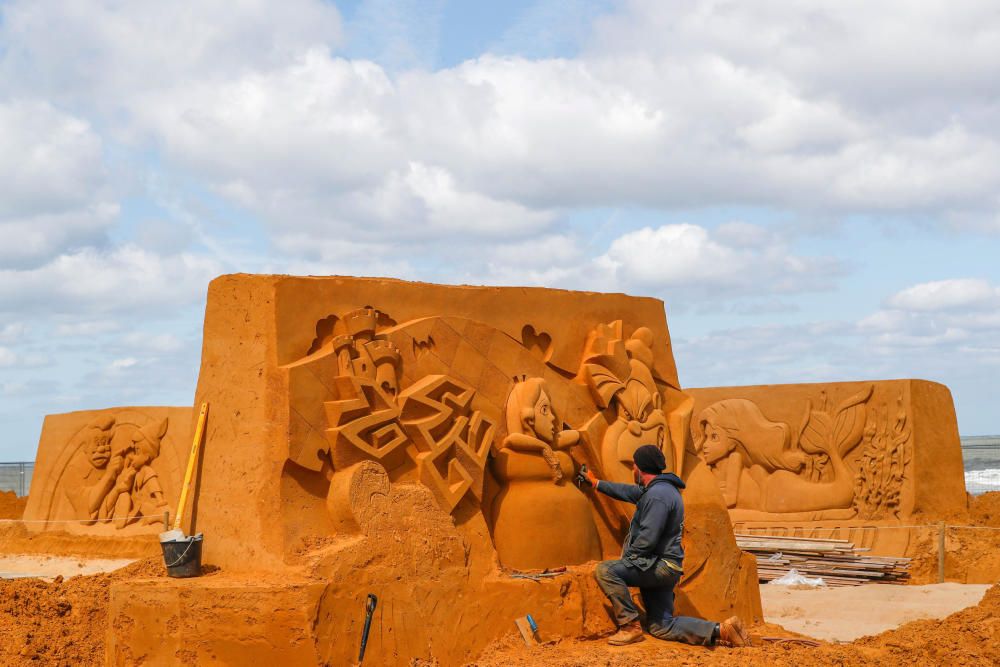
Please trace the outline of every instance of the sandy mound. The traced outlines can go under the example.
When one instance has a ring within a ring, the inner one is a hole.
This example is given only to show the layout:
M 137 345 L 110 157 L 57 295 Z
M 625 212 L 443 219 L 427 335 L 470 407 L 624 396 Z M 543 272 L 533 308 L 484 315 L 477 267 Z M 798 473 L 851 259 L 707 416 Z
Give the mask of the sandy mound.
M 1000 586 L 993 586 L 978 605 L 958 612 L 940 621 L 916 621 L 873 637 L 864 637 L 851 644 L 824 644 L 819 647 L 772 644 L 740 650 L 722 648 L 711 650 L 680 645 L 648 638 L 639 644 L 618 648 L 608 646 L 604 641 L 565 641 L 527 650 L 518 637 L 510 637 L 490 647 L 471 667 L 566 667 L 580 665 L 598 665 L 606 667 L 624 667 L 639 664 L 662 665 L 745 665 L 753 667 L 817 667 L 821 665 L 906 667 L 1000 664 Z M 776 628 L 754 628 L 755 635 L 776 635 Z
M 27 503 L 27 497 L 18 497 L 13 491 L 0 491 L 0 519 L 21 519 Z
M 974 496 L 970 496 L 969 503 L 969 512 L 972 525 L 1000 528 L 1000 491 L 996 491 Z
M 991 492 L 976 496 L 969 496 L 969 514 L 966 520 L 957 519 L 955 526 L 948 522 L 946 530 L 946 557 L 945 562 L 946 580 L 967 583 L 996 583 L 1000 578 L 1000 492 Z M 915 583 L 933 583 L 938 581 L 938 558 L 937 535 L 931 530 L 918 542 L 911 566 L 911 580 Z
M 108 574 L 78 576 L 63 580 L 59 578 L 50 583 L 37 579 L 0 580 L 0 665 L 28 664 L 61 666 L 96 665 L 103 664 L 105 639 L 107 627 L 106 619 L 110 586 L 114 581 L 165 576 L 162 559 L 149 558 Z

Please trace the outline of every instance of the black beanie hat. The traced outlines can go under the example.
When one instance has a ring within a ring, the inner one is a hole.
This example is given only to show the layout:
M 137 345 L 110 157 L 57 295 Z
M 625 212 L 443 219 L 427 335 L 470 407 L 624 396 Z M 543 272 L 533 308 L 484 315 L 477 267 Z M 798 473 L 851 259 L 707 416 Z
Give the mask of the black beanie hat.
M 661 474 L 666 466 L 665 457 L 659 448 L 651 444 L 639 446 L 633 456 L 633 460 L 640 471 L 649 474 Z

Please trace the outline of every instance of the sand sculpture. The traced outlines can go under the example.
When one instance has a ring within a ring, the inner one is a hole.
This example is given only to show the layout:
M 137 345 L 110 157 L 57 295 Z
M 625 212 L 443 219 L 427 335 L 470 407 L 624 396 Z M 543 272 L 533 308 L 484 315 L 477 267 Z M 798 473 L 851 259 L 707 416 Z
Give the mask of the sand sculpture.
M 963 514 L 966 504 L 960 444 L 951 394 L 943 385 L 917 380 L 691 389 L 696 411 L 690 428 L 700 456 L 714 475 L 737 529 L 819 536 L 834 533 L 874 547 L 878 537 L 882 551 L 906 556 L 914 547 L 909 534 L 903 530 L 865 531 L 866 526 L 924 522 Z
M 24 517 L 31 531 L 55 530 L 98 535 L 123 535 L 160 532 L 165 513 L 176 503 L 180 472 L 190 426 L 191 408 L 116 408 L 47 416 L 42 430 L 33 482 Z
M 210 285 L 197 402 L 212 403 L 190 530 L 206 533 L 204 561 L 222 567 L 222 574 L 193 580 L 154 580 L 112 587 L 109 660 L 223 659 L 230 661 L 272 659 L 291 664 L 348 664 L 355 656 L 361 609 L 368 592 L 382 599 L 365 660 L 377 664 L 405 664 L 410 657 L 435 657 L 445 664 L 457 664 L 512 628 L 512 619 L 531 612 L 549 636 L 573 636 L 612 627 L 592 575 L 593 560 L 618 554 L 630 508 L 574 486 L 573 475 L 585 463 L 606 478 L 626 479 L 631 452 L 642 443 L 658 444 L 687 483 L 687 559 L 677 609 L 719 620 L 732 613 L 760 617 L 754 562 L 737 550 L 724 503 L 709 468 L 697 458 L 689 430 L 693 401 L 678 385 L 662 304 L 654 299 L 540 289 L 452 287 L 387 280 L 236 275 L 219 278 Z M 512 572 L 567 566 L 566 575 L 535 581 L 512 577 Z

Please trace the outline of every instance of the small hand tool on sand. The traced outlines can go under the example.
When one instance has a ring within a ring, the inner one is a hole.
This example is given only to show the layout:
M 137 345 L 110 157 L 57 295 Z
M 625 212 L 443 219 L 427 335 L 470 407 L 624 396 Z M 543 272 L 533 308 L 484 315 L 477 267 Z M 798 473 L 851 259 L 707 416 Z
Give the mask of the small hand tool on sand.
M 537 633 L 538 629 L 538 625 L 531 615 L 529 615 L 515 619 L 515 624 L 519 631 L 526 646 L 533 646 L 541 643 Z
M 360 665 L 363 661 L 364 657 L 373 615 L 377 605 L 377 597 L 373 594 L 368 593 L 365 607 L 366 611 L 366 615 L 361 642 L 358 664 Z

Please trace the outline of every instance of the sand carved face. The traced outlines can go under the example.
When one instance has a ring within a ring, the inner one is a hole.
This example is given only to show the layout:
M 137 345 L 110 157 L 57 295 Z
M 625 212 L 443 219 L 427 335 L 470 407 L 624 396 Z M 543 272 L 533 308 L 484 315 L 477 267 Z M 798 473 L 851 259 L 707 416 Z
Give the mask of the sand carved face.
M 530 417 L 525 420 L 525 431 L 533 434 L 542 441 L 550 444 L 554 441 L 556 432 L 556 418 L 551 405 L 551 400 L 545 391 L 541 390 L 535 404 L 530 410 Z
M 92 466 L 97 469 L 104 469 L 107 465 L 111 456 L 110 433 L 105 431 L 94 430 L 87 439 L 84 446 L 87 457 Z
M 709 466 L 713 466 L 730 455 L 735 447 L 735 441 L 722 429 L 710 422 L 704 422 L 704 440 L 702 446 L 702 457 Z
M 610 423 L 601 443 L 601 461 L 604 474 L 608 480 L 629 483 L 632 479 L 631 458 L 638 447 L 648 444 L 654 445 L 664 452 L 668 470 L 676 470 L 676 464 L 672 450 L 664 446 L 668 435 L 667 417 L 663 409 L 663 399 L 652 372 L 654 334 L 648 327 L 638 327 L 629 339 L 623 339 L 621 321 L 596 327 L 587 343 L 588 351 L 582 370 L 599 408 L 613 408 L 614 421 Z

